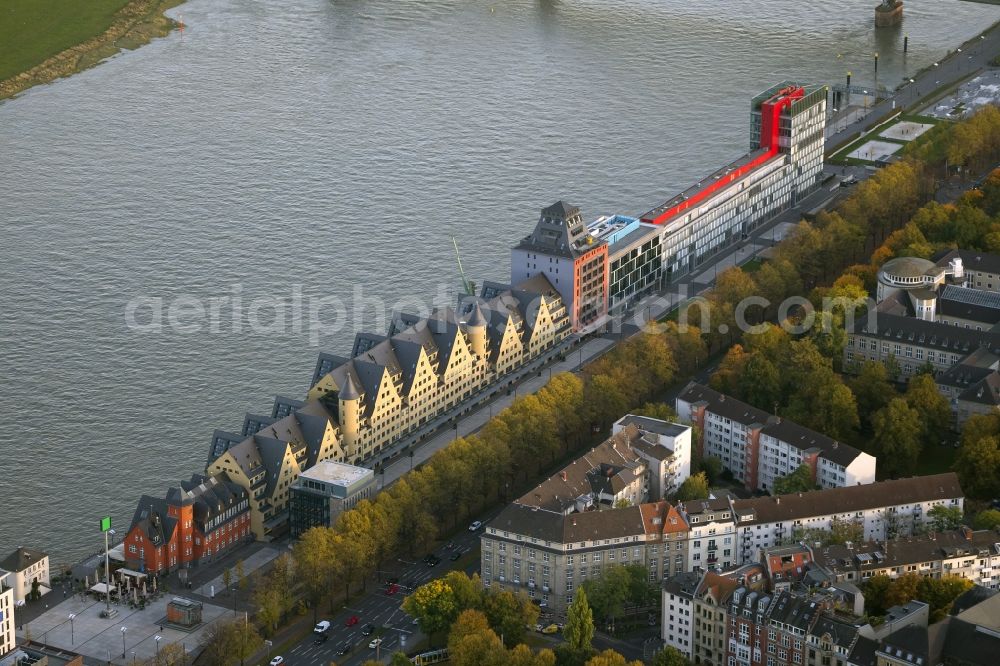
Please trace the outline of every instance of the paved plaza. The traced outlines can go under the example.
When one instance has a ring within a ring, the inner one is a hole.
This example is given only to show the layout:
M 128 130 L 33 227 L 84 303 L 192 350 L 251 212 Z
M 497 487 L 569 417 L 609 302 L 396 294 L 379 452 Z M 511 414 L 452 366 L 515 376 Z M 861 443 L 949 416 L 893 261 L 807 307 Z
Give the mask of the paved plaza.
M 909 121 L 902 121 L 893 125 L 879 133 L 880 137 L 892 140 L 901 141 L 911 141 L 930 129 L 935 125 L 927 123 L 920 123 Z
M 893 155 L 903 147 L 902 144 L 875 140 L 870 140 L 855 150 L 848 153 L 847 157 L 863 160 L 874 161 Z
M 958 120 L 974 112 L 984 105 L 991 104 L 1000 104 L 1000 70 L 991 69 L 983 72 L 960 86 L 952 93 L 944 97 L 926 108 L 922 113 L 926 115 L 945 119 Z
M 169 601 L 179 595 L 164 594 L 141 610 L 129 608 L 125 605 L 111 605 L 119 613 L 117 617 L 110 619 L 101 618 L 100 614 L 106 603 L 88 596 L 82 599 L 77 594 L 17 630 L 18 643 L 24 642 L 30 635 L 32 641 L 56 648 L 74 651 L 91 660 L 120 665 L 153 657 L 157 650 L 156 635 L 161 636 L 160 647 L 179 642 L 190 652 L 205 636 L 209 626 L 221 617 L 234 617 L 231 609 L 205 603 L 202 612 L 203 623 L 192 632 L 166 626 L 166 606 Z M 68 619 L 70 614 L 76 615 L 73 620 Z
M 268 546 L 259 550 L 243 560 L 244 575 L 250 577 L 253 572 L 262 567 L 280 555 L 282 551 L 279 547 Z M 194 593 L 206 598 L 212 598 L 225 594 L 224 576 L 221 574 L 193 590 Z M 237 582 L 236 571 L 231 568 L 233 587 Z

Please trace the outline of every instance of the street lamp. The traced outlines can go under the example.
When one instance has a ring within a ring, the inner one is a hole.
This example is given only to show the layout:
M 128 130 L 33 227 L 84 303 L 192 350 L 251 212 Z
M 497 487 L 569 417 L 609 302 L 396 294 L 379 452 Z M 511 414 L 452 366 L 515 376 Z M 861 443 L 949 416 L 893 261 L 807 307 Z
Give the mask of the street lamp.
M 123 626 L 120 629 L 123 643 L 123 647 L 122 658 L 125 659 L 126 655 L 126 637 L 127 627 Z
M 159 644 L 163 637 L 159 635 L 155 635 L 154 638 L 157 658 L 158 658 L 159 650 Z
M 74 621 L 76 614 L 71 613 L 67 616 L 71 624 L 71 645 L 75 644 L 74 625 Z

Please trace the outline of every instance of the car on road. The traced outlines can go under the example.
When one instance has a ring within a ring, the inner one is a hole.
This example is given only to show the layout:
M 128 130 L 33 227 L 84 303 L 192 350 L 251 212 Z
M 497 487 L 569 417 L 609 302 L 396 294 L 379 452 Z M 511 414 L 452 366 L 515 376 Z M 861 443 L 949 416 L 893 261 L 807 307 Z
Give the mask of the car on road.
M 383 581 L 387 585 L 396 584 L 400 582 L 400 578 L 397 576 L 389 576 Z
M 447 550 L 451 550 L 455 548 L 455 545 L 454 541 L 449 541 L 445 546 L 446 551 Z
M 427 566 L 433 567 L 440 563 L 441 559 L 432 554 L 427 556 L 424 560 Z
M 324 632 L 318 635 L 314 641 L 314 645 L 320 645 L 325 643 L 329 638 L 329 634 Z
M 482 527 L 482 522 L 477 520 L 472 523 L 469 527 L 469 532 L 474 532 L 478 530 Z
M 374 649 L 378 647 L 383 641 L 384 640 L 380 637 L 376 637 L 370 642 L 368 646 L 370 649 Z
M 842 179 L 840 183 L 840 187 L 849 187 L 857 183 L 858 179 L 852 174 Z
M 550 624 L 542 629 L 540 633 L 547 634 L 554 634 L 558 632 L 559 628 L 557 624 Z
M 275 657 L 269 662 L 270 666 L 279 666 L 284 663 L 284 661 L 283 657 L 279 655 Z
M 330 628 L 331 624 L 328 620 L 324 620 L 316 624 L 314 628 L 314 633 L 321 634 L 326 632 Z
M 398 584 L 392 583 L 387 587 L 386 594 L 389 595 L 395 595 L 399 591 L 400 587 Z
M 338 647 L 336 651 L 336 655 L 345 655 L 349 653 L 352 648 L 352 644 L 348 641 L 343 641 Z
M 450 561 L 457 561 L 462 556 L 462 552 L 460 550 L 457 550 L 453 551 L 449 558 Z
M 352 627 L 358 624 L 359 620 L 358 616 L 352 615 L 346 620 L 345 625 L 347 627 Z
M 372 623 L 367 623 L 362 628 L 360 633 L 364 636 L 368 636 L 374 633 L 375 627 Z

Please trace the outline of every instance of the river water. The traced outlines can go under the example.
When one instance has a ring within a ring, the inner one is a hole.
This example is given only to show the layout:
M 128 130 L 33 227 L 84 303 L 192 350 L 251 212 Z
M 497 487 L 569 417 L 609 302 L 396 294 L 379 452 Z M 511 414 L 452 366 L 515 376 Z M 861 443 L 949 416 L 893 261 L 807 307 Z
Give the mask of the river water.
M 239 429 L 244 411 L 267 412 L 273 395 L 303 396 L 319 349 L 346 352 L 356 327 L 380 328 L 373 296 L 389 306 L 404 298 L 418 306 L 453 293 L 459 280 L 451 238 L 458 239 L 466 272 L 473 280 L 507 278 L 510 244 L 529 231 L 540 208 L 562 197 L 581 206 L 588 218 L 608 212 L 641 213 L 748 149 L 748 97 L 781 79 L 836 83 L 851 69 L 856 82 L 871 84 L 872 52 L 880 52 L 880 81 L 893 85 L 1000 18 L 1000 8 L 949 0 L 912 0 L 901 29 L 873 31 L 873 0 L 810 3 L 781 0 L 694 2 L 683 0 L 420 0 L 195 0 L 172 11 L 187 23 L 184 31 L 0 105 L 0 446 L 5 468 L 0 505 L 0 555 L 19 545 L 41 547 L 62 563 L 99 548 L 98 518 L 108 513 L 123 531 L 141 494 L 163 495 L 168 486 L 203 467 L 213 428 Z M 910 53 L 902 56 L 903 33 L 909 34 Z M 325 327 L 310 325 L 310 310 Z

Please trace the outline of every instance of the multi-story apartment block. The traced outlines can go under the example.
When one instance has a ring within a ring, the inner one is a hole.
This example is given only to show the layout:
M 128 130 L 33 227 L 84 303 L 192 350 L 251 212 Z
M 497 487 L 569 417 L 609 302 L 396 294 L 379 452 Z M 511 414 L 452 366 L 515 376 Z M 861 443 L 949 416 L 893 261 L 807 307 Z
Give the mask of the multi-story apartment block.
M 872 484 L 768 497 L 760 497 L 732 501 L 737 541 L 737 563 L 754 560 L 760 549 L 800 540 L 804 530 L 829 530 L 834 520 L 858 523 L 867 541 L 912 534 L 930 523 L 928 512 L 933 506 L 964 507 L 964 497 L 956 475 L 952 473 L 877 482 Z
M 612 434 L 617 434 L 629 425 L 634 425 L 643 433 L 643 437 L 633 443 L 633 450 L 646 461 L 649 472 L 649 498 L 656 500 L 662 499 L 675 492 L 690 475 L 691 443 L 692 429 L 688 426 L 681 425 L 647 417 L 629 414 L 612 425 Z
M 360 500 L 370 498 L 374 495 L 377 484 L 372 469 L 325 460 L 303 472 L 290 488 L 289 513 L 291 536 L 296 538 L 309 529 L 316 526 L 330 527 L 335 521 L 339 514 L 354 507 Z
M 666 645 L 674 647 L 691 659 L 693 651 L 694 631 L 693 608 L 695 594 L 704 574 L 700 572 L 681 572 L 664 580 L 662 593 L 661 636 Z
M 529 596 L 546 602 L 553 609 L 563 609 L 572 601 L 574 590 L 586 580 L 601 577 L 608 566 L 637 565 L 648 570 L 651 583 L 685 570 L 688 525 L 681 514 L 666 501 L 647 502 L 650 472 L 646 457 L 653 442 L 634 424 L 626 424 L 611 437 L 505 508 L 485 529 L 481 538 L 481 573 L 484 586 L 526 591 Z
M 785 419 L 780 418 L 693 381 L 676 398 L 676 410 L 679 417 L 698 425 L 701 435 L 698 445 L 702 455 L 718 457 L 726 468 L 750 490 L 773 490 L 775 480 L 794 471 L 801 465 L 809 465 L 815 484 L 822 488 L 833 488 L 873 483 L 875 479 L 876 459 L 871 455 Z
M 619 215 L 600 217 L 589 225 L 584 223 L 579 208 L 560 201 L 542 210 L 536 229 L 511 250 L 511 280 L 516 282 L 541 274 L 546 276 L 561 294 L 575 329 L 600 323 L 603 313 L 681 275 L 695 271 L 715 253 L 745 239 L 750 232 L 817 186 L 822 173 L 825 120 L 826 88 L 784 82 L 751 99 L 751 152 L 638 218 Z
M 251 539 L 251 519 L 248 493 L 242 486 L 229 480 L 226 475 L 210 476 L 193 475 L 190 480 L 168 490 L 165 500 L 144 495 L 139 502 L 123 545 L 126 565 L 132 569 L 155 573 L 168 572 L 209 562 Z
M 915 574 L 936 578 L 949 575 L 965 578 L 982 587 L 992 589 L 1000 589 L 1000 534 L 995 530 L 973 530 L 963 528 L 946 532 L 930 532 L 919 535 L 879 541 L 826 546 L 811 546 L 815 563 L 832 581 L 864 581 L 875 575 L 885 575 L 894 578 L 907 574 Z
M 559 293 L 543 274 L 514 286 L 485 282 L 479 299 L 464 297 L 456 308 L 441 308 L 424 318 L 397 312 L 387 335 L 358 333 L 350 359 L 321 353 L 306 401 L 277 397 L 270 416 L 247 415 L 241 434 L 214 432 L 207 470 L 209 474 L 225 473 L 249 492 L 253 531 L 258 539 L 271 540 L 288 530 L 288 506 L 290 489 L 304 471 L 325 460 L 356 465 L 377 460 L 387 447 L 420 428 L 561 342 L 570 332 L 568 316 Z
M 44 595 L 51 591 L 50 581 L 49 560 L 48 554 L 38 550 L 19 547 L 0 562 L 0 570 L 6 571 L 11 574 L 7 581 L 8 585 L 12 587 L 15 602 L 25 601 L 37 586 L 37 594 Z
M 3 657 L 15 649 L 16 645 L 14 612 L 15 608 L 15 602 L 13 588 L 10 584 L 11 573 L 0 569 L 0 657 Z
M 708 569 L 729 569 L 737 564 L 738 544 L 735 534 L 736 530 L 730 498 L 726 497 L 706 500 L 697 500 L 678 504 L 678 509 L 689 526 L 687 553 L 688 558 L 686 570 L 697 571 Z
M 681 275 L 696 271 L 716 252 L 740 241 L 759 225 L 794 203 L 817 185 L 822 172 L 827 88 L 820 86 L 803 86 L 785 81 L 769 89 L 751 99 L 751 128 L 750 153 L 710 175 L 697 184 L 641 216 L 641 221 L 661 227 L 661 246 L 664 280 L 669 281 Z
M 523 281 L 543 274 L 559 293 L 569 311 L 572 327 L 579 330 L 607 313 L 609 272 L 608 255 L 608 243 L 591 234 L 584 222 L 579 208 L 560 201 L 542 210 L 534 231 L 523 239 L 511 252 L 511 282 Z

